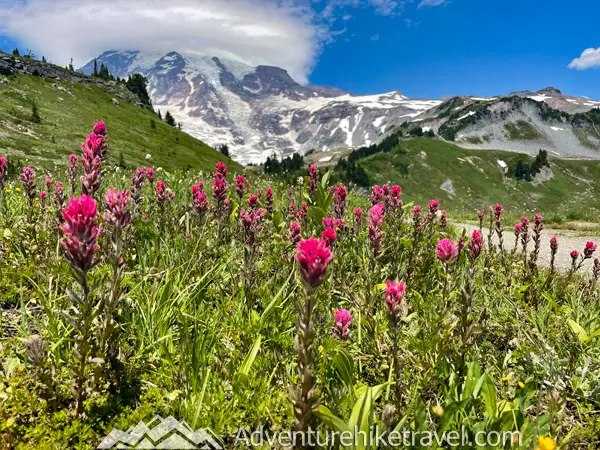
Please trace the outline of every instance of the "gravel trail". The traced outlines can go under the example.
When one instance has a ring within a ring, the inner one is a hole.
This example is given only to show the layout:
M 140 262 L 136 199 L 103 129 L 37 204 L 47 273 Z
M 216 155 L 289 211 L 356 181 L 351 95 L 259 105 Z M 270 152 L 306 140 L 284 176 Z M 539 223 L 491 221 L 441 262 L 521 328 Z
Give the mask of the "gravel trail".
M 580 232 L 568 230 L 545 228 L 542 233 L 542 241 L 539 258 L 540 265 L 550 266 L 550 246 L 549 241 L 554 235 L 558 240 L 559 246 L 555 263 L 557 268 L 564 271 L 568 271 L 571 266 L 570 252 L 575 248 L 582 254 L 587 242 L 592 241 L 599 245 L 598 249 L 593 257 L 600 257 L 600 236 L 596 235 L 582 236 Z M 505 248 L 511 250 L 514 248 L 515 238 L 512 228 L 504 230 L 503 237 Z M 470 237 L 473 230 L 478 229 L 476 225 L 461 223 L 456 224 L 459 229 L 465 229 Z M 591 275 L 593 264 L 593 258 L 584 262 L 581 272 L 586 272 Z M 489 229 L 484 227 L 483 231 L 484 245 L 488 246 L 486 242 Z M 494 232 L 493 240 L 494 244 L 498 245 L 498 238 Z M 528 251 L 533 251 L 533 240 L 528 245 Z

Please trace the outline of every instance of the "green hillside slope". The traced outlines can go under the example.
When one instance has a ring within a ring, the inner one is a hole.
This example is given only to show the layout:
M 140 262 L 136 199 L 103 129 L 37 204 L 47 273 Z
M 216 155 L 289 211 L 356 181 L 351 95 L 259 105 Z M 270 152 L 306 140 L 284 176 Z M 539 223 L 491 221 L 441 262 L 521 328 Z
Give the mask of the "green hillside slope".
M 30 164 L 50 167 L 56 164 L 65 165 L 69 153 L 79 153 L 79 146 L 91 128 L 93 122 L 103 119 L 107 124 L 110 137 L 111 164 L 118 164 L 121 151 L 126 165 L 130 167 L 151 165 L 155 167 L 205 169 L 213 168 L 217 161 L 225 161 L 235 170 L 240 167 L 204 143 L 164 123 L 150 109 L 138 107 L 113 95 L 95 84 L 53 80 L 35 76 L 18 75 L 9 77 L 0 77 L 0 153 Z M 34 101 L 38 109 L 41 120 L 39 124 L 31 120 L 32 110 Z M 151 155 L 149 162 L 146 155 Z
M 371 185 L 391 182 L 401 184 L 405 193 L 405 201 L 415 200 L 422 203 L 423 199 L 436 197 L 445 202 L 448 208 L 454 210 L 475 210 L 496 202 L 502 203 L 507 207 L 524 212 L 528 210 L 560 214 L 573 214 L 578 217 L 597 220 L 600 210 L 600 161 L 550 159 L 551 175 L 545 173 L 546 177 L 537 177 L 534 182 L 520 181 L 509 175 L 519 159 L 526 161 L 533 159 L 525 155 L 503 151 L 493 151 L 467 150 L 439 140 L 421 138 L 403 142 L 388 153 L 379 153 L 360 160 L 358 165 L 367 171 Z M 507 163 L 507 174 L 499 161 Z

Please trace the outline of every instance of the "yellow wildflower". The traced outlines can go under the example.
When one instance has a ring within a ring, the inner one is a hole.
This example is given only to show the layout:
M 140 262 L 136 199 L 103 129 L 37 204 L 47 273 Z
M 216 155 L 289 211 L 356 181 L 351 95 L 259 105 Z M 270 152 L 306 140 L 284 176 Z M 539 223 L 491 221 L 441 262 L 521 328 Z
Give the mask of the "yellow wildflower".
M 432 412 L 439 417 L 442 417 L 444 414 L 444 408 L 438 405 L 432 408 Z
M 21 188 L 17 187 L 16 189 L 15 187 L 15 191 L 19 193 L 21 192 Z
M 555 441 L 550 437 L 539 437 L 537 447 L 536 445 L 535 450 L 555 450 L 557 447 Z
M 11 193 L 13 191 L 9 188 L 8 188 L 4 191 L 7 193 Z

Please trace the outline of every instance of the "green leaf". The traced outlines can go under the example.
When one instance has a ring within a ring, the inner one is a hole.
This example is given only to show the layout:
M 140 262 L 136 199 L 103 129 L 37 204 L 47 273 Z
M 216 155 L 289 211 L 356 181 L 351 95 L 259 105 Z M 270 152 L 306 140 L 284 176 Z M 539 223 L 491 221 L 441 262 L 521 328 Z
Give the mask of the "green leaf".
M 324 424 L 335 431 L 340 433 L 347 432 L 352 432 L 351 428 L 341 419 L 334 415 L 328 408 L 321 404 L 318 409 L 314 413 Z
M 418 397 L 415 408 L 415 418 L 414 416 L 415 424 L 415 431 L 428 431 L 427 417 L 426 406 L 421 397 Z
M 576 335 L 578 339 L 581 344 L 585 344 L 588 340 L 588 335 L 586 331 L 578 323 L 571 319 L 568 319 L 567 322 L 569 325 L 574 334 Z
M 349 387 L 353 385 L 354 362 L 351 356 L 346 349 L 339 349 L 334 355 L 332 359 L 339 377 L 346 386 Z
M 234 385 L 238 388 L 245 388 L 249 386 L 249 372 L 254 361 L 260 348 L 262 337 L 260 334 L 255 341 L 253 345 L 251 350 L 244 360 L 238 372 L 233 376 Z
M 481 390 L 482 394 L 486 407 L 486 411 L 489 418 L 496 418 L 497 408 L 497 397 L 496 388 L 492 379 L 488 374 L 484 374 L 482 378 L 483 378 L 483 382 Z
M 465 400 L 466 399 L 473 394 L 474 391 L 480 377 L 480 367 L 477 361 L 472 361 L 468 366 L 468 371 L 467 376 L 465 382 L 464 389 L 462 393 L 461 400 Z
M 385 383 L 377 386 L 362 388 L 357 391 L 359 393 L 358 398 L 353 408 L 350 420 L 347 426 L 352 430 L 357 429 L 363 437 L 369 436 L 372 416 L 375 402 L 379 399 L 388 383 Z M 361 440 L 358 444 L 357 449 L 362 450 L 366 449 L 367 442 Z
M 291 279 L 295 272 L 292 270 L 285 283 L 281 287 L 275 296 L 268 305 L 265 309 L 261 315 L 260 322 L 260 328 L 262 329 L 265 325 L 271 316 L 277 309 L 282 309 L 282 304 L 286 301 L 278 302 L 281 298 Z

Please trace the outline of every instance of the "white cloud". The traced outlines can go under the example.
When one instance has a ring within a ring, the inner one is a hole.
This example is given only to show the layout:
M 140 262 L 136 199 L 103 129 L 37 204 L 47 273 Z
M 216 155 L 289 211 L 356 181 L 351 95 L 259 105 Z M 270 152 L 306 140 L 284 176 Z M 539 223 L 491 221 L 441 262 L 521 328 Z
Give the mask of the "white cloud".
M 583 51 L 580 57 L 576 58 L 570 63 L 568 67 L 572 69 L 583 70 L 594 67 L 600 67 L 600 47 L 596 49 L 590 48 Z
M 404 1 L 386 0 L 369 0 L 370 5 L 374 7 L 376 12 L 379 14 L 387 16 L 397 14 L 399 9 L 401 10 L 404 4 Z
M 431 7 L 443 5 L 447 4 L 447 0 L 423 0 L 419 3 L 418 8 L 427 7 Z
M 186 54 L 203 54 L 235 59 L 250 65 L 269 64 L 284 68 L 299 82 L 306 83 L 324 46 L 347 31 L 343 24 L 352 18 L 352 9 L 371 8 L 377 15 L 396 16 L 402 13 L 404 5 L 415 0 L 328 0 L 322 3 L 317 0 L 43 0 L 0 0 L 0 35 L 6 35 L 16 40 L 20 46 L 33 49 L 36 54 L 41 55 L 58 64 L 65 65 L 73 57 L 75 66 L 82 66 L 92 58 L 107 50 L 137 50 L 157 52 L 177 51 Z M 422 0 L 419 6 L 442 4 L 447 0 Z
M 178 51 L 182 53 L 200 53 L 237 59 L 250 65 L 271 64 L 286 68 L 298 82 L 306 82 L 321 50 L 322 43 L 330 38 L 329 30 L 314 20 L 314 13 L 309 7 L 256 0 L 106 0 L 99 2 L 95 0 L 27 0 L 15 4 L 13 0 L 0 0 L 0 33 L 16 38 L 22 45 L 33 48 L 38 53 L 63 66 L 72 57 L 78 67 L 105 50 Z

